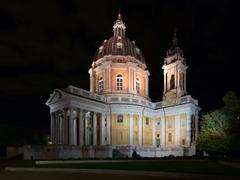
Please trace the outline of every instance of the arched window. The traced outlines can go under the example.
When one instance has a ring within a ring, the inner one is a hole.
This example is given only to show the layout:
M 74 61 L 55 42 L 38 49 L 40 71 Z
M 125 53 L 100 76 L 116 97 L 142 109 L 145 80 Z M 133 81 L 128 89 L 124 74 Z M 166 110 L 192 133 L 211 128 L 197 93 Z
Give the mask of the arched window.
M 117 90 L 123 90 L 123 78 L 121 74 L 118 74 L 117 77 Z
M 140 81 L 137 77 L 136 82 L 136 87 L 137 93 L 140 93 Z
M 174 89 L 175 87 L 175 76 L 173 75 L 171 75 L 170 84 L 170 89 Z
M 99 86 L 99 92 L 102 92 L 104 88 L 104 84 L 103 77 L 100 77 L 99 80 L 98 84 Z

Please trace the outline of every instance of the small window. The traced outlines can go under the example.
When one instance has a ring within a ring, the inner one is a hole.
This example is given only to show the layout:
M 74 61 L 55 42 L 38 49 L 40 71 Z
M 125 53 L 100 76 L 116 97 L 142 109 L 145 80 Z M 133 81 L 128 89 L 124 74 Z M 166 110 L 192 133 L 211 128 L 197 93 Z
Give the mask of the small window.
M 140 93 L 140 81 L 137 77 L 136 82 L 136 87 L 137 93 Z
M 121 74 L 118 74 L 117 77 L 117 90 L 123 90 L 123 78 Z
M 168 128 L 172 128 L 172 121 L 170 119 L 168 122 Z
M 182 145 L 185 145 L 186 144 L 186 140 L 184 139 L 182 139 Z
M 123 123 L 123 115 L 118 115 L 117 118 L 117 123 Z
M 149 118 L 146 118 L 145 123 L 145 125 L 149 125 Z
M 168 133 L 168 142 L 172 142 L 172 134 L 170 133 Z
M 100 77 L 99 80 L 99 92 L 102 92 L 104 88 L 104 84 L 103 77 Z

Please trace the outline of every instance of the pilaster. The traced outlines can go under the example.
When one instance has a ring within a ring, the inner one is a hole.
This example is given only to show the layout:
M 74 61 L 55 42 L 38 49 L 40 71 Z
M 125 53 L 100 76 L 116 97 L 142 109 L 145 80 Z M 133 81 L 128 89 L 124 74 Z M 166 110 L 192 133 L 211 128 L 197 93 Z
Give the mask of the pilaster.
M 142 118 L 143 118 L 142 114 L 139 114 L 139 146 L 142 146 Z
M 93 112 L 93 145 L 97 145 L 97 113 L 95 112 Z
M 129 124 L 130 122 L 129 126 L 130 128 L 129 127 L 130 132 L 129 133 L 130 145 L 133 145 L 133 114 L 132 113 L 128 114 L 130 115 Z
M 105 145 L 105 115 L 103 112 L 101 115 L 101 145 Z
M 83 128 L 84 124 L 83 111 L 81 108 L 79 111 L 79 119 L 78 117 L 79 121 L 79 145 L 84 145 L 84 126 Z
M 109 112 L 107 115 L 107 144 L 110 145 L 111 143 L 111 115 Z

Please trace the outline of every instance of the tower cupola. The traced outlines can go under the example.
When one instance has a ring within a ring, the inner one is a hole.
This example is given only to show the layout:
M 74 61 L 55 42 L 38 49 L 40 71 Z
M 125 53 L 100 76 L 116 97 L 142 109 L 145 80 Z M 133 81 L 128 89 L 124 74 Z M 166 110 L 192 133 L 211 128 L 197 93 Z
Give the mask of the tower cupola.
M 187 70 L 186 62 L 185 58 L 183 56 L 183 52 L 178 45 L 178 41 L 176 33 L 173 34 L 172 46 L 167 52 L 167 54 L 164 60 L 163 71 L 164 69 L 164 88 L 163 97 L 166 101 L 166 99 L 178 98 L 183 96 L 187 94 L 186 87 L 186 68 Z

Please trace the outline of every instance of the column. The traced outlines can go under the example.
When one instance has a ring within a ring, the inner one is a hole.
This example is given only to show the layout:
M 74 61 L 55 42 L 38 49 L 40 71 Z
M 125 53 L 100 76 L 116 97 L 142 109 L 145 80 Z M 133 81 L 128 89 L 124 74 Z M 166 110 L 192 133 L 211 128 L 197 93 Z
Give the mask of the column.
M 178 81 L 179 83 L 178 79 L 179 75 L 178 77 L 178 64 L 176 67 L 176 74 L 175 83 L 175 87 L 177 90 L 179 86 L 178 85 Z
M 89 71 L 90 77 L 90 92 L 94 92 L 94 88 L 93 83 L 94 79 L 93 81 L 93 72 L 92 67 Z
M 73 122 L 73 144 L 76 145 L 77 145 L 77 121 L 76 117 L 74 117 Z
M 184 90 L 186 93 L 186 72 L 185 70 L 184 77 Z
M 111 92 L 112 90 L 112 85 L 111 80 L 112 76 L 111 71 L 111 65 L 110 63 L 108 68 L 109 70 L 109 88 Z
M 167 89 L 166 84 L 166 73 L 164 69 L 164 94 L 166 91 L 166 87 Z
M 130 113 L 130 123 L 129 121 L 130 125 L 129 123 L 130 127 L 129 125 L 130 129 L 129 127 L 130 132 L 129 133 L 130 145 L 133 145 L 133 115 L 134 114 Z
M 187 116 L 187 130 L 186 145 L 189 146 L 190 146 L 191 134 L 191 114 L 188 113 Z
M 152 146 L 155 147 L 156 147 L 156 130 L 155 127 L 156 129 L 156 124 L 155 119 L 153 119 L 152 126 Z
M 65 109 L 61 112 L 63 112 L 63 117 L 62 115 L 63 123 L 63 144 L 67 144 L 67 139 L 66 136 L 67 138 L 66 128 L 67 130 L 67 125 L 66 120 L 67 122 L 66 114 L 66 110 Z
M 178 146 L 180 145 L 180 114 L 175 114 L 175 145 Z
M 83 119 L 84 121 L 83 116 L 83 112 L 81 108 L 79 111 L 79 115 L 78 113 L 79 117 L 78 115 L 79 119 L 78 117 L 79 121 L 79 145 L 83 145 L 84 139 L 84 129 L 83 124 L 84 126 Z
M 62 143 L 63 137 L 62 139 L 63 129 L 63 124 L 62 115 L 63 114 L 59 113 L 59 144 L 64 144 Z
M 101 145 L 105 145 L 105 115 L 103 112 L 101 115 Z
M 54 144 L 57 144 L 57 116 L 55 111 L 53 114 L 53 123 L 54 121 L 53 126 L 53 138 Z
M 90 144 L 88 142 L 88 117 L 89 119 L 88 115 L 88 111 L 85 115 L 85 128 L 84 126 L 85 130 L 85 145 L 86 145 Z
M 70 136 L 69 140 L 69 144 L 72 145 L 74 144 L 74 129 L 73 116 L 73 112 L 71 111 L 73 111 L 70 107 L 69 112 L 70 110 L 69 117 L 69 127 L 70 125 L 69 130 L 69 136 Z
M 55 119 L 56 117 L 55 122 L 56 122 L 55 127 L 56 127 L 55 132 L 56 140 L 56 144 L 59 144 L 59 115 L 57 111 L 55 114 Z
M 65 123 L 64 110 L 62 110 L 62 144 L 65 144 Z
M 136 70 L 137 72 L 136 68 L 133 74 L 133 91 L 136 92 Z
M 179 68 L 178 73 L 178 88 L 182 90 L 184 88 L 180 87 L 181 81 L 181 70 Z
M 53 139 L 54 135 L 53 133 L 53 129 L 54 121 L 53 123 L 54 119 L 53 113 L 50 113 L 51 121 L 51 141 L 53 145 Z
M 142 146 L 142 114 L 139 114 L 139 146 Z
M 160 144 L 162 147 L 165 146 L 165 132 L 166 134 L 165 127 L 165 113 L 163 109 L 162 117 L 160 123 L 160 130 L 161 128 L 160 133 L 161 133 L 160 140 Z
M 128 92 L 131 92 L 131 88 L 129 87 L 131 87 L 131 83 L 129 82 L 131 82 L 130 73 L 130 68 L 128 66 Z
M 146 96 L 148 96 L 149 91 L 148 87 L 149 88 L 148 82 L 148 78 L 147 75 L 145 79 L 146 83 Z
M 97 145 L 97 114 L 95 111 L 93 114 L 93 145 Z
M 65 125 L 64 130 L 65 128 L 64 135 L 65 133 L 64 137 L 65 136 L 64 140 L 65 138 L 65 143 L 63 144 L 69 144 L 68 140 L 69 136 L 68 138 L 69 134 L 68 135 L 69 131 L 68 118 L 68 109 L 64 109 L 64 125 L 65 123 L 64 127 Z
M 110 145 L 111 143 L 111 115 L 109 112 L 107 115 L 107 144 Z
M 199 121 L 198 112 L 195 116 L 195 143 L 198 137 L 199 130 L 198 121 Z

